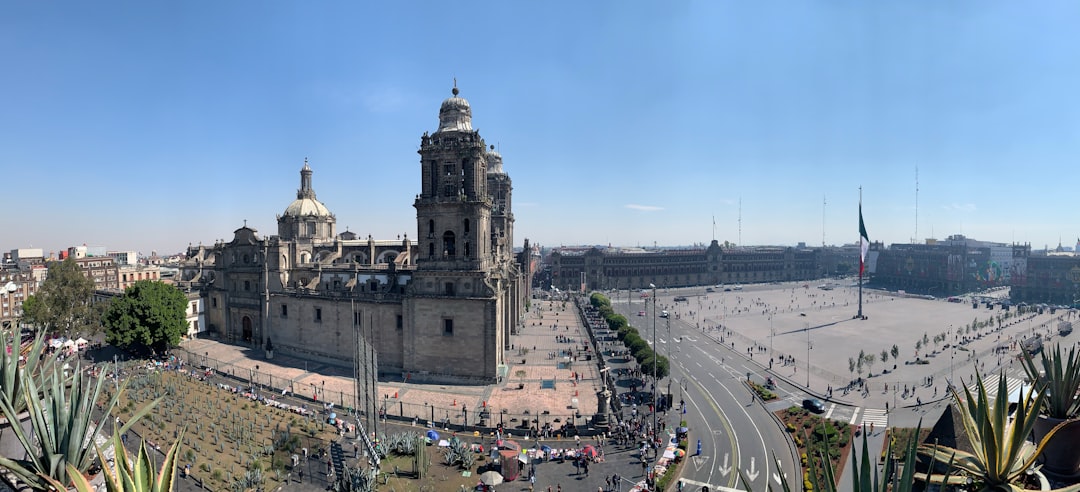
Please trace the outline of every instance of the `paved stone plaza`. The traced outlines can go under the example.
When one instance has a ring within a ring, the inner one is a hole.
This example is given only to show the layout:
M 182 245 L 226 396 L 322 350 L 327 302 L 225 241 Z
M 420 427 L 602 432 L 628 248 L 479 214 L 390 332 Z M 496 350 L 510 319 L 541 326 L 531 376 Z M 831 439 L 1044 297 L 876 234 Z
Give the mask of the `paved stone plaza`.
M 867 404 L 867 398 L 884 408 L 884 401 L 894 401 L 891 389 L 905 386 L 919 388 L 914 394 L 899 402 L 901 406 L 914 404 L 918 397 L 924 402 L 945 396 L 946 379 L 952 375 L 968 384 L 977 363 L 984 374 L 996 374 L 999 368 L 1009 368 L 1019 350 L 1014 342 L 1038 333 L 1050 344 L 1058 340 L 1057 321 L 1076 316 L 1070 312 L 1017 315 L 1015 308 L 1001 331 L 989 327 L 968 333 L 959 336 L 975 339 L 957 347 L 957 331 L 976 320 L 985 321 L 1005 313 L 999 308 L 991 310 L 982 305 L 973 309 L 972 304 L 904 297 L 864 288 L 863 320 L 853 318 L 857 311 L 857 288 L 848 286 L 823 291 L 814 283 L 750 286 L 738 291 L 706 293 L 703 288 L 670 290 L 659 294 L 660 309 L 668 309 L 676 322 L 684 322 L 701 330 L 711 338 L 732 347 L 733 352 L 768 370 L 772 358 L 772 373 L 806 389 L 809 359 L 809 391 L 823 396 L 831 386 L 834 401 Z M 865 366 L 862 375 L 870 386 L 870 395 L 844 394 L 841 389 L 860 374 L 849 370 L 849 358 L 857 358 L 860 349 L 879 358 L 872 366 Z M 899 360 L 880 363 L 880 352 L 895 345 L 899 348 Z M 635 318 L 630 322 L 648 331 L 648 318 Z M 925 335 L 931 340 L 916 353 L 915 344 Z M 641 297 L 631 293 L 630 302 L 644 307 Z M 945 341 L 935 345 L 933 337 L 945 332 Z M 934 376 L 934 386 L 924 386 L 925 378 Z M 795 362 L 784 365 L 781 357 L 793 357 Z M 995 347 L 1008 346 L 1007 352 L 996 354 Z M 674 296 L 685 296 L 688 301 L 675 303 Z M 929 364 L 914 364 L 916 358 L 927 360 Z M 890 389 L 889 395 L 883 395 L 886 383 Z M 1067 337 L 1064 342 L 1076 343 Z M 878 394 L 889 398 L 874 398 Z
M 379 394 L 391 416 L 416 416 L 420 421 L 450 419 L 450 424 L 461 424 L 461 406 L 473 413 L 487 406 L 495 416 L 489 425 L 498 422 L 498 414 L 506 410 L 504 426 L 512 428 L 525 412 L 563 421 L 580 412 L 582 418 L 591 418 L 597 410 L 597 394 L 601 386 L 595 354 L 584 351 L 583 346 L 589 340 L 572 302 L 544 302 L 535 303 L 520 334 L 511 337 L 513 348 L 506 351 L 508 374 L 499 384 L 487 386 L 429 384 L 413 381 L 406 382 L 404 377 L 381 377 L 378 386 Z M 253 373 L 256 382 L 279 390 L 290 386 L 297 394 L 310 398 L 316 394 L 322 395 L 321 400 L 351 406 L 350 399 L 355 392 L 350 368 L 304 360 L 279 353 L 271 360 L 265 360 L 262 351 L 205 339 L 186 341 L 182 346 L 200 364 L 199 357 L 218 362 L 219 370 L 247 379 Z M 576 362 L 562 352 L 569 350 L 578 356 Z M 591 353 L 593 360 L 586 360 Z

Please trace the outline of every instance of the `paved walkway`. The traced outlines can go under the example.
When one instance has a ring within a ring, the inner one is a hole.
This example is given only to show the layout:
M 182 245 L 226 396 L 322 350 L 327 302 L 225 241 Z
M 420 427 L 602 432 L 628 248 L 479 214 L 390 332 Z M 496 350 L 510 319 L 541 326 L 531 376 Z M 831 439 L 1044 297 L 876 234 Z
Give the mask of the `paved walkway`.
M 475 425 L 482 409 L 487 408 L 492 416 L 489 426 L 494 426 L 502 413 L 504 428 L 511 430 L 525 420 L 526 413 L 542 423 L 558 418 L 560 424 L 574 418 L 579 426 L 596 413 L 598 392 L 602 383 L 598 370 L 598 363 L 581 320 L 571 302 L 538 301 L 532 308 L 519 334 L 511 336 L 512 348 L 505 350 L 505 359 L 509 368 L 509 376 L 501 383 L 488 386 L 414 383 L 381 377 L 377 387 L 389 415 L 399 417 L 415 417 L 422 422 L 429 420 L 459 425 L 463 423 L 462 408 L 468 413 L 468 424 Z M 290 386 L 297 395 L 352 408 L 355 391 L 351 368 L 306 360 L 277 352 L 272 360 L 266 360 L 262 350 L 205 339 L 185 341 L 181 346 L 191 363 L 202 364 L 207 361 L 218 370 L 243 379 L 253 378 L 256 383 L 279 390 Z

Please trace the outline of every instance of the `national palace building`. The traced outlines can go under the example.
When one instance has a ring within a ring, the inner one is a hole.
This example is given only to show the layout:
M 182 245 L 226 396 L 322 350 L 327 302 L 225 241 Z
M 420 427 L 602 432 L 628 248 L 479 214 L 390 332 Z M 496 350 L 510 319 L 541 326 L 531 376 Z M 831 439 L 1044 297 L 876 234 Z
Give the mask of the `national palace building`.
M 766 246 L 724 248 L 714 239 L 708 247 L 658 249 L 599 247 L 575 248 L 556 248 L 548 257 L 552 286 L 566 290 L 579 290 L 583 282 L 588 289 L 625 289 L 646 288 L 651 284 L 661 287 L 676 287 L 706 285 L 795 281 L 815 279 L 837 272 L 838 266 L 844 264 L 849 272 L 858 251 L 850 248 L 805 248 Z
M 492 383 L 504 369 L 503 351 L 522 322 L 531 278 L 528 241 L 520 258 L 513 254 L 512 185 L 501 158 L 472 127 L 471 108 L 455 87 L 440 109 L 438 130 L 420 137 L 418 191 L 414 201 L 417 235 L 410 239 L 380 240 L 337 231 L 337 217 L 316 197 L 312 168 L 305 160 L 296 197 L 277 218 L 277 233 L 265 237 L 246 224 L 235 231 L 231 241 L 189 248 L 179 283 L 202 293 L 210 333 L 224 340 L 348 366 L 368 342 L 377 354 L 379 372 L 396 375 L 408 374 L 413 381 Z

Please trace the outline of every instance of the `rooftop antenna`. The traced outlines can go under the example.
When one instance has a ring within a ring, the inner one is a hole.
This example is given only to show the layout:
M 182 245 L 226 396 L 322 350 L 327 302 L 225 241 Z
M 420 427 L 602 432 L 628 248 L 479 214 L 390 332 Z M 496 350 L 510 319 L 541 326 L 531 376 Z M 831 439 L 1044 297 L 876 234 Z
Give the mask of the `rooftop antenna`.
M 742 246 L 741 235 L 741 208 L 742 204 L 741 197 L 739 198 L 738 221 L 738 242 L 740 247 Z
M 915 234 L 912 242 L 914 244 L 918 242 L 918 195 L 919 191 L 918 170 L 918 165 L 915 168 Z
M 712 218 L 712 240 L 715 241 L 716 239 L 716 226 L 715 215 L 713 215 Z
M 822 227 L 822 247 L 825 248 L 826 244 L 826 233 L 825 228 L 826 214 L 827 196 L 823 194 L 823 204 Z

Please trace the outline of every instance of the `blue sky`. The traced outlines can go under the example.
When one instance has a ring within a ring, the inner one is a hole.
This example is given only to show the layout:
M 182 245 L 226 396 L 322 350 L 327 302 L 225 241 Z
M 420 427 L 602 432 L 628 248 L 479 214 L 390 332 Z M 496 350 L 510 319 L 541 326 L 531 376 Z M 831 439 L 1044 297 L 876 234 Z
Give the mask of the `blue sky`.
M 666 245 L 705 243 L 715 238 L 745 244 L 818 244 L 856 242 L 859 186 L 870 239 L 892 243 L 959 233 L 985 240 L 1071 246 L 1080 232 L 1074 209 L 1080 141 L 1080 4 L 1073 2 L 824 1 L 820 2 L 132 2 L 5 2 L 0 7 L 0 155 L 6 206 L 0 213 L 0 250 L 32 246 L 53 250 L 81 243 L 164 254 L 231 236 L 245 220 L 263 234 L 276 233 L 276 218 L 294 198 L 304 157 L 310 158 L 317 196 L 337 215 L 339 229 L 382 238 L 417 234 L 412 200 L 420 188 L 417 150 L 422 133 L 437 129 L 438 108 L 456 78 L 462 95 L 472 103 L 474 128 L 500 149 L 514 185 L 515 237 L 552 247 L 563 244 Z M 916 233 L 916 168 L 919 184 Z

